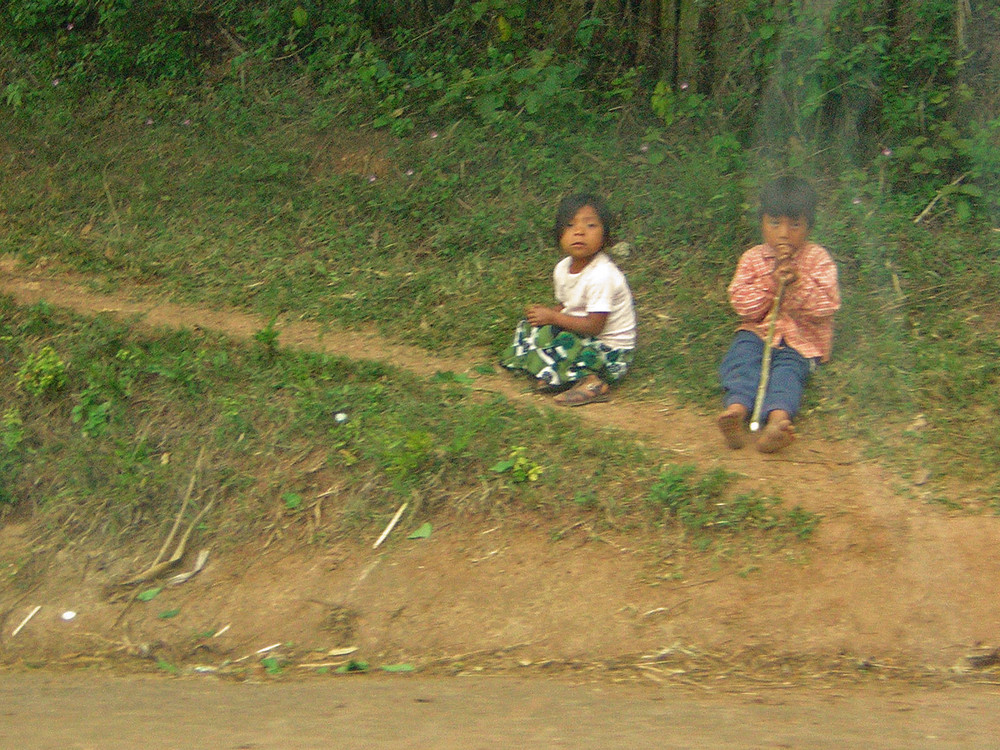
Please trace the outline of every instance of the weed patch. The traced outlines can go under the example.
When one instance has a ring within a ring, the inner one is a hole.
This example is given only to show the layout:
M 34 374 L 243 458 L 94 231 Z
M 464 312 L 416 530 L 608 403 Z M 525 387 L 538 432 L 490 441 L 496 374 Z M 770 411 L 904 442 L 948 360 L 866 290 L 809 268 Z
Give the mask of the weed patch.
M 691 533 L 695 545 L 703 549 L 712 546 L 712 536 L 720 534 L 738 535 L 756 532 L 795 536 L 799 539 L 807 539 L 814 531 L 820 520 L 818 516 L 797 506 L 786 512 L 780 499 L 761 495 L 754 492 L 735 494 L 727 491 L 733 476 L 722 470 L 713 470 L 699 477 L 693 465 L 668 466 L 651 487 L 647 496 L 647 503 L 655 512 L 654 519 L 658 522 L 675 522 Z
M 206 459 L 191 506 L 196 508 L 215 498 L 215 510 L 204 520 L 204 529 L 241 537 L 279 517 L 285 525 L 309 523 L 321 502 L 331 523 L 327 538 L 384 523 L 384 516 L 405 501 L 422 518 L 468 514 L 598 515 L 604 523 L 628 527 L 643 509 L 635 499 L 650 482 L 647 467 L 657 464 L 645 450 L 623 435 L 591 433 L 567 416 L 522 409 L 499 396 L 483 397 L 469 375 L 444 372 L 422 379 L 380 364 L 285 349 L 258 337 L 241 344 L 217 335 L 189 331 L 142 333 L 127 324 L 50 311 L 45 336 L 20 336 L 35 311 L 7 304 L 8 346 L 15 351 L 58 349 L 65 376 L 63 387 L 40 398 L 13 388 L 19 375 L 6 369 L 0 376 L 16 398 L 0 423 L 0 470 L 7 513 L 28 505 L 46 512 L 52 527 L 74 535 L 100 534 L 140 539 L 167 524 L 175 512 L 177 497 L 190 480 L 194 455 L 204 450 Z

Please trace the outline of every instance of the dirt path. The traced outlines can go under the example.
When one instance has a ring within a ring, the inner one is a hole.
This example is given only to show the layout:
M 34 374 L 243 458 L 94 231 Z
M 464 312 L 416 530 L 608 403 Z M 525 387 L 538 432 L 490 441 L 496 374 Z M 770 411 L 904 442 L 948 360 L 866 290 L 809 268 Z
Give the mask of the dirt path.
M 841 691 L 811 696 L 766 691 L 733 696 L 694 695 L 677 689 L 654 691 L 603 685 L 573 685 L 560 682 L 481 678 L 424 680 L 351 678 L 283 684 L 236 684 L 208 678 L 181 680 L 110 677 L 103 673 L 77 673 L 62 675 L 0 673 L 0 746 L 7 748 L 89 750 L 207 748 L 222 750 L 285 750 L 326 747 L 431 748 L 438 750 L 492 750 L 496 748 L 567 748 L 605 750 L 612 748 L 742 748 L 820 750 L 865 749 L 894 750 L 997 747 L 1000 694 L 995 690 L 909 691 L 905 695 L 893 690 Z
M 273 642 L 296 644 L 294 657 L 349 641 L 372 658 L 425 660 L 459 654 L 499 655 L 506 665 L 587 664 L 654 654 L 645 674 L 656 681 L 687 670 L 692 653 L 722 664 L 728 657 L 767 668 L 811 662 L 885 670 L 966 672 L 969 652 L 1000 646 L 1000 555 L 1000 518 L 950 512 L 898 493 L 896 480 L 878 466 L 861 459 L 853 445 L 819 441 L 806 430 L 797 443 L 777 457 L 723 449 L 710 415 L 651 401 L 626 388 L 612 401 L 572 412 L 596 426 L 630 429 L 643 439 L 701 467 L 722 466 L 741 475 L 746 486 L 768 490 L 781 486 L 783 498 L 824 516 L 815 539 L 799 555 L 761 559 L 742 575 L 715 561 L 676 577 L 669 561 L 653 559 L 640 539 L 594 539 L 586 527 L 572 529 L 559 544 L 551 542 L 550 531 L 488 526 L 447 530 L 421 542 L 400 542 L 377 554 L 344 548 L 321 550 L 233 550 L 213 561 L 192 585 L 165 596 L 160 609 L 176 605 L 184 615 L 167 621 L 135 608 L 126 615 L 100 596 L 101 570 L 91 559 L 70 561 L 29 599 L 0 596 L 0 652 L 9 663 L 46 649 L 142 653 L 176 644 L 197 628 L 232 626 L 203 653 L 208 661 L 248 654 Z M 266 321 L 238 312 L 200 309 L 91 293 L 78 279 L 35 276 L 9 263 L 0 264 L 0 291 L 27 305 L 42 300 L 86 314 L 106 313 L 139 319 L 151 326 L 196 326 L 246 338 L 264 327 Z M 326 333 L 310 323 L 278 321 L 281 344 L 365 357 L 370 351 L 425 375 L 443 367 L 416 349 L 374 339 L 373 332 Z M 476 376 L 477 386 L 544 407 L 547 402 L 504 375 Z M 12 550 L 29 543 L 20 528 L 0 528 L 0 545 Z M 33 605 L 45 606 L 15 640 L 10 630 Z M 457 372 L 468 371 L 484 359 L 473 357 L 444 364 Z M 58 620 L 64 608 L 82 613 L 71 623 Z

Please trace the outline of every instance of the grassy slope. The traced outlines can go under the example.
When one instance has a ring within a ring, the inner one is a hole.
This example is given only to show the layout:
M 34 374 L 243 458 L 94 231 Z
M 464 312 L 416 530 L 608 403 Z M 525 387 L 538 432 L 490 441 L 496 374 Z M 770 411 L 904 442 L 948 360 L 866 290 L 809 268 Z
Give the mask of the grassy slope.
M 158 533 L 176 510 L 178 488 L 192 482 L 195 508 L 213 501 L 222 512 L 212 516 L 212 526 L 236 543 L 280 522 L 323 540 L 308 529 L 320 503 L 326 507 L 324 534 L 342 535 L 381 524 L 405 499 L 414 518 L 429 519 L 526 513 L 539 518 L 586 517 L 599 528 L 628 528 L 640 524 L 663 524 L 707 547 L 735 532 L 747 535 L 741 545 L 766 535 L 779 545 L 810 534 L 818 519 L 812 514 L 783 507 L 776 498 L 730 492 L 731 476 L 717 470 L 701 476 L 690 466 L 672 465 L 661 475 L 664 458 L 636 445 L 630 436 L 581 429 L 570 415 L 514 406 L 499 395 L 483 395 L 460 375 L 443 373 L 426 380 L 386 366 L 276 348 L 264 331 L 247 345 L 200 331 L 149 333 L 103 318 L 81 319 L 43 303 L 27 308 L 2 301 L 0 386 L 9 395 L 0 420 L 0 513 L 11 508 L 40 511 L 48 528 L 80 543 L 93 532 L 137 541 Z
M 158 91 L 93 100 L 75 107 L 53 102 L 29 116 L 4 113 L 6 176 L 0 194 L 7 227 L 0 248 L 30 263 L 44 257 L 114 283 L 145 284 L 151 293 L 331 321 L 377 323 L 386 333 L 431 348 L 502 347 L 525 301 L 550 299 L 549 274 L 556 259 L 548 229 L 557 198 L 570 189 L 589 186 L 609 194 L 623 216 L 619 236 L 635 244 L 634 253 L 621 262 L 635 291 L 640 314 L 642 348 L 634 378 L 653 393 L 676 394 L 701 404 L 714 404 L 714 366 L 728 341 L 733 323 L 723 292 L 740 250 L 756 240 L 756 228 L 747 217 L 757 180 L 767 169 L 754 153 L 734 151 L 681 132 L 653 135 L 623 128 L 571 133 L 498 132 L 463 121 L 421 130 L 405 139 L 312 124 L 319 105 L 289 90 L 263 103 L 238 88 L 222 87 L 196 97 Z M 993 469 L 1000 458 L 997 320 L 1000 234 L 950 225 L 946 206 L 919 226 L 861 172 L 833 175 L 811 171 L 825 198 L 814 237 L 831 249 L 840 266 L 845 306 L 838 318 L 837 360 L 817 376 L 805 407 L 806 429 L 861 435 L 905 468 L 929 467 L 935 474 L 970 482 L 978 499 L 997 499 Z M 522 441 L 534 456 L 541 449 L 527 431 Z M 922 416 L 928 426 L 916 431 L 905 430 Z M 511 446 L 494 446 L 493 460 Z

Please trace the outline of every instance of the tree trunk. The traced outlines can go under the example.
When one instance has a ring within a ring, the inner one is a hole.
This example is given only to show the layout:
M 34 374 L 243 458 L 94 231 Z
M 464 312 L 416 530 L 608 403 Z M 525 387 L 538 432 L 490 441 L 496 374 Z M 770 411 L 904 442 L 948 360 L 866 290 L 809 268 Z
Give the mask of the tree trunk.
M 659 35 L 665 67 L 664 72 L 666 78 L 675 89 L 683 83 L 690 85 L 698 82 L 699 42 L 699 24 L 700 14 L 698 4 L 693 0 L 661 0 L 659 10 Z M 705 12 L 710 14 L 715 8 L 711 5 Z

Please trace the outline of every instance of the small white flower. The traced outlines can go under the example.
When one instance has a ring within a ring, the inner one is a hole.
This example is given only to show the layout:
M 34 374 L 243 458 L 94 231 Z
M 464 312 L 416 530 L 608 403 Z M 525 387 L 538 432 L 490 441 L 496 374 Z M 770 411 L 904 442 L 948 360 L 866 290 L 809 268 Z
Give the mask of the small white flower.
M 337 412 L 334 416 L 335 421 L 338 423 L 342 423 L 347 422 L 348 416 L 345 412 Z

